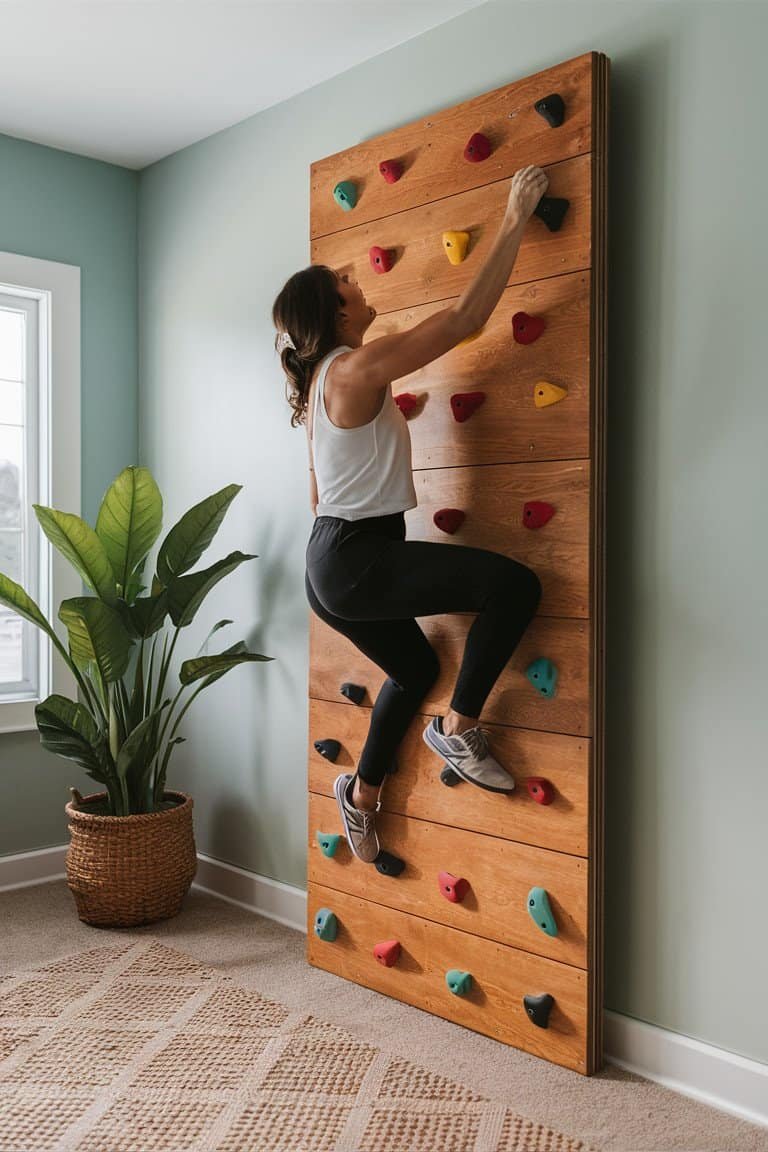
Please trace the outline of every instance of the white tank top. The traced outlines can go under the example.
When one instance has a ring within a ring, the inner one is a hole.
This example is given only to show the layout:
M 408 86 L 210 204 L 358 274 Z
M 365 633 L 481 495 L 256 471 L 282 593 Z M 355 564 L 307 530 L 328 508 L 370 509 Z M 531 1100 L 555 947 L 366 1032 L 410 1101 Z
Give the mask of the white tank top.
M 316 375 L 312 435 L 314 465 L 318 496 L 316 515 L 327 515 L 352 520 L 372 516 L 389 514 L 418 506 L 412 475 L 411 441 L 406 419 L 395 402 L 390 387 L 386 388 L 382 408 L 372 421 L 358 427 L 342 429 L 331 422 L 326 409 L 324 397 L 324 381 L 329 366 L 334 357 L 352 348 L 342 344 L 326 355 Z

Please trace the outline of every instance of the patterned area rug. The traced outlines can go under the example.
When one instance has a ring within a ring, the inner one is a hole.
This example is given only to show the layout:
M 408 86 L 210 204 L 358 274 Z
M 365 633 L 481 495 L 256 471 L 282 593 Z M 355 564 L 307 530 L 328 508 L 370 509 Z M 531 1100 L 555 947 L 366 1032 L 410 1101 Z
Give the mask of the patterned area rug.
M 266 999 L 217 970 L 148 937 L 140 941 L 95 948 L 47 965 L 21 971 L 0 980 L 0 1144 L 3 1152 L 325 1152 L 593 1152 L 585 1144 L 530 1121 L 461 1085 L 364 1043 L 339 1028 Z

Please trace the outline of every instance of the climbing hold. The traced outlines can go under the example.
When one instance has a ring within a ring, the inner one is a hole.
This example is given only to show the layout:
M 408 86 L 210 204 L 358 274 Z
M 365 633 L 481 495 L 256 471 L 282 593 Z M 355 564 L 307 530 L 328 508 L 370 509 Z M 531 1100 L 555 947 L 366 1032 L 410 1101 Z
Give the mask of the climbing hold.
M 449 508 L 445 508 L 437 511 L 433 517 L 433 521 L 437 527 L 447 533 L 452 534 L 460 527 L 465 518 L 465 512 L 459 509 Z
M 536 777 L 530 777 L 526 779 L 526 786 L 530 796 L 538 803 L 542 805 L 550 805 L 554 799 L 554 790 L 552 784 L 544 778 Z
M 457 422 L 464 422 L 469 419 L 476 410 L 481 406 L 485 399 L 485 393 L 481 391 L 476 392 L 454 393 L 450 398 L 451 407 L 454 418 Z
M 460 341 L 454 347 L 458 347 L 473 341 L 479 337 L 484 330 L 485 325 Z
M 546 322 L 543 317 L 533 316 L 519 310 L 512 316 L 513 336 L 516 342 L 525 345 L 531 344 L 538 339 L 546 327 Z
M 334 739 L 323 739 L 314 741 L 314 746 L 317 752 L 324 757 L 332 762 L 335 762 L 340 752 L 341 748 L 340 742 Z
M 374 862 L 378 872 L 383 875 L 398 876 L 402 872 L 405 867 L 405 861 L 381 849 Z
M 558 935 L 557 925 L 549 901 L 547 891 L 541 887 L 533 887 L 528 894 L 527 902 L 528 910 L 536 925 L 548 935 L 553 937 Z
M 400 955 L 401 949 L 400 943 L 396 940 L 392 940 L 378 943 L 374 946 L 373 953 L 378 962 L 387 967 L 391 967 L 395 965 Z
M 319 908 L 315 916 L 314 925 L 315 934 L 323 941 L 334 941 L 337 935 L 338 923 L 335 914 L 330 910 L 326 908 Z
M 400 161 L 395 159 L 389 159 L 379 163 L 379 171 L 387 183 L 392 184 L 398 181 L 402 175 L 403 167 Z
M 542 527 L 554 516 L 555 508 L 546 502 L 536 501 L 529 501 L 524 503 L 522 522 L 528 528 L 533 530 Z
M 465 231 L 447 231 L 442 234 L 442 242 L 449 261 L 453 265 L 457 265 L 464 261 L 467 253 L 470 237 L 470 233 Z
M 461 996 L 466 995 L 470 992 L 473 983 L 471 973 L 459 970 L 449 970 L 446 974 L 446 983 L 450 991 L 455 995 Z
M 419 398 L 409 392 L 405 392 L 394 396 L 394 400 L 406 419 L 420 406 Z
M 464 159 L 471 162 L 479 162 L 487 159 L 491 152 L 491 144 L 488 138 L 482 133 L 476 132 L 470 138 L 464 150 Z
M 557 403 L 564 399 L 567 395 L 566 389 L 547 381 L 541 380 L 536 382 L 534 389 L 534 403 L 537 408 L 543 408 Z
M 526 675 L 532 685 L 545 697 L 549 698 L 554 697 L 558 675 L 557 668 L 549 658 L 542 657 L 533 661 L 526 670 Z
M 331 858 L 334 856 L 340 838 L 340 834 L 333 834 L 316 831 L 316 839 L 324 856 Z
M 440 779 L 442 783 L 451 788 L 461 782 L 461 777 L 446 763 L 440 773 Z
M 361 686 L 348 682 L 344 682 L 341 686 L 340 691 L 344 695 L 354 703 L 359 705 L 365 697 L 365 688 Z
M 538 1027 L 547 1028 L 551 1009 L 555 1002 L 553 997 L 549 994 L 542 994 L 540 995 L 525 995 L 523 998 L 523 1003 L 529 1017 Z
M 354 182 L 344 180 L 337 183 L 333 190 L 333 195 L 335 200 L 340 207 L 346 211 L 351 210 L 356 205 L 357 199 L 357 191 Z
M 394 263 L 395 249 L 387 249 L 377 246 L 372 246 L 369 250 L 369 259 L 372 267 L 375 272 L 381 274 L 390 271 Z
M 557 93 L 553 93 L 540 99 L 534 104 L 534 108 L 539 114 L 543 116 L 550 126 L 555 127 L 560 126 L 563 122 L 565 110 L 565 105 L 561 96 Z
M 468 881 L 461 877 L 457 877 L 448 872 L 442 871 L 438 875 L 438 885 L 441 892 L 446 899 L 453 903 L 461 903 L 464 899 L 468 891 L 470 886 Z
M 569 200 L 562 198 L 543 196 L 534 210 L 534 214 L 543 220 L 549 230 L 554 232 L 559 230 L 569 206 Z

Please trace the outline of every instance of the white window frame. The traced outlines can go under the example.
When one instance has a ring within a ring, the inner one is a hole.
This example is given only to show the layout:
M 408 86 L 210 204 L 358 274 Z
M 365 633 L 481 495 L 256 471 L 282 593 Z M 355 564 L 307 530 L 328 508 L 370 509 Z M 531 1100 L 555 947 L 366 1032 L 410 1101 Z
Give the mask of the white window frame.
M 81 267 L 7 252 L 0 252 L 0 292 L 38 301 L 38 335 L 39 425 L 38 496 L 34 502 L 81 515 Z M 39 696 L 17 699 L 0 697 L 0 733 L 36 730 L 34 707 L 42 699 L 55 691 L 77 701 L 77 681 L 46 634 L 36 628 L 40 641 Z M 68 644 L 66 628 L 57 618 L 58 607 L 63 599 L 84 594 L 80 576 L 48 541 L 31 509 L 25 509 L 29 531 L 36 525 L 39 534 L 40 596 L 32 595 L 66 649 Z

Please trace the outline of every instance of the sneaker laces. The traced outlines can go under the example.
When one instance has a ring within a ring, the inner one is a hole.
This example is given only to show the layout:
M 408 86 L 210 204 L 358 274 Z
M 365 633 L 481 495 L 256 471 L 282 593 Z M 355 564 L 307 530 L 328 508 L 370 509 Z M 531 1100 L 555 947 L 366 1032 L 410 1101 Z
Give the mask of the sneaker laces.
M 488 754 L 488 731 L 480 726 L 476 726 L 466 730 L 460 734 L 461 738 L 467 745 L 475 756 L 481 759 Z

